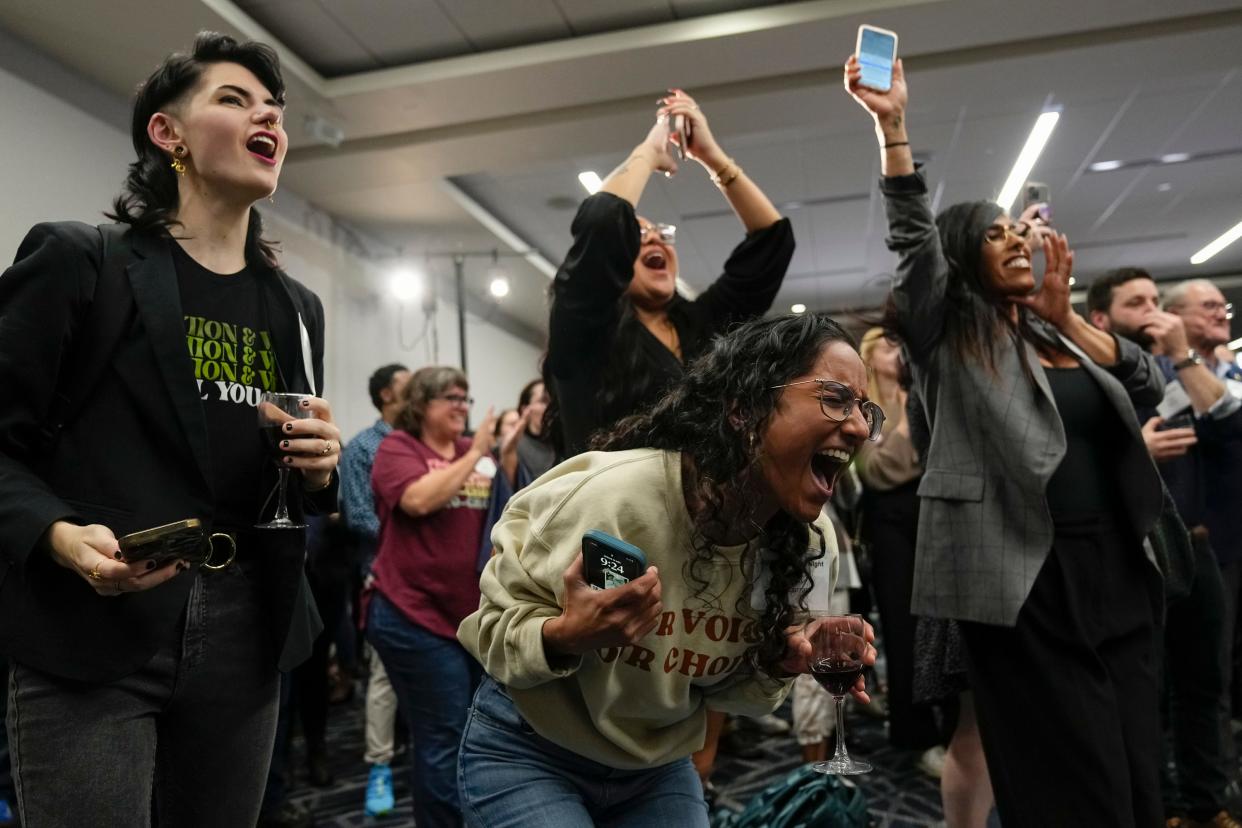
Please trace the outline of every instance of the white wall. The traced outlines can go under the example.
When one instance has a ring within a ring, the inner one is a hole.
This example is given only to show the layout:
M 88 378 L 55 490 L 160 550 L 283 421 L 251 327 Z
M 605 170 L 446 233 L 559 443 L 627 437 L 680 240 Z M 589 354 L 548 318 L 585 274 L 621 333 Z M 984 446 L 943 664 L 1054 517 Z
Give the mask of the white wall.
M 0 262 L 10 263 L 25 232 L 38 221 L 75 219 L 94 224 L 105 220 L 102 215 L 119 189 L 133 154 L 127 133 L 0 67 L 0 170 Z M 324 303 L 327 326 L 325 389 L 340 427 L 348 439 L 377 416 L 366 393 L 367 379 L 376 366 L 400 361 L 414 368 L 430 363 L 432 332 L 411 347 L 402 347 L 402 326 L 407 346 L 423 327 L 423 315 L 417 305 L 406 310 L 386 296 L 384 276 L 377 266 L 324 237 L 322 230 L 331 220 L 288 192 L 277 195 L 276 205 L 260 204 L 268 224 L 268 235 L 282 242 L 282 262 L 289 273 L 315 291 Z M 539 349 L 473 315 L 468 315 L 467 341 L 475 423 L 493 404 L 498 410 L 515 404 L 520 387 L 536 374 Z M 455 307 L 440 300 L 433 320 L 440 364 L 457 364 L 459 352 Z
M 127 135 L 0 68 L 0 137 L 0 261 L 9 264 L 28 228 L 41 221 L 75 219 L 95 224 L 106 220 L 102 214 L 118 191 L 133 153 Z

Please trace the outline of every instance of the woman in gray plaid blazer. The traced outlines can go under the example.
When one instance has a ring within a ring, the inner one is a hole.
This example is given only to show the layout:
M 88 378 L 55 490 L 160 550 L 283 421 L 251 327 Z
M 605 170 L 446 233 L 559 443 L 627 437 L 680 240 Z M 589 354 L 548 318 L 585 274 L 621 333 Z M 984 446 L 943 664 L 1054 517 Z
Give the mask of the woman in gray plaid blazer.
M 1034 213 L 1015 224 L 998 204 L 984 201 L 954 205 L 933 219 L 922 174 L 913 163 L 904 121 L 907 89 L 899 61 L 887 93 L 861 87 L 856 58 L 846 64 L 845 87 L 875 119 L 884 164 L 881 185 L 889 221 L 889 245 L 900 257 L 890 304 L 932 432 L 922 482 L 913 612 L 960 620 L 984 744 L 1004 826 L 1156 826 L 1163 823 L 1158 771 L 1160 753 L 1154 631 L 1161 603 L 1159 574 L 1141 543 L 1162 508 L 1159 476 L 1144 446 L 1133 406 L 1159 403 L 1164 381 L 1152 358 L 1135 345 L 1094 329 L 1070 307 L 1069 280 L 1073 258 L 1063 234 L 1033 231 Z M 1031 263 L 1031 244 L 1041 235 L 1047 270 L 1038 290 Z

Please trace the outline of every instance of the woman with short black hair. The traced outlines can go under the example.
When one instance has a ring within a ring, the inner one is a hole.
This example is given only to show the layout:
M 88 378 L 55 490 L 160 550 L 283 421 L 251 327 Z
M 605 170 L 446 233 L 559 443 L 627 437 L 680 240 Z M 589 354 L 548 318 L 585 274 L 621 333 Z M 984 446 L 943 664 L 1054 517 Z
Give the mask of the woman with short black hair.
M 302 574 L 305 529 L 255 530 L 276 477 L 273 459 L 294 470 L 290 511 L 334 511 L 339 435 L 326 402 L 314 395 L 323 386 L 323 311 L 318 297 L 280 271 L 253 204 L 275 191 L 285 153 L 284 88 L 276 53 L 265 45 L 204 32 L 189 53 L 167 57 L 140 89 L 134 107 L 131 135 L 137 155 L 113 213 L 120 225 L 93 227 L 68 221 L 36 225 L 21 244 L 14 265 L 0 277 L 0 382 L 8 395 L 0 413 L 0 646 L 10 657 L 8 724 L 21 819 L 30 826 L 150 825 L 228 827 L 255 824 L 273 743 L 281 669 L 290 669 L 308 654 L 319 624 Z M 218 533 L 210 565 L 125 559 L 118 537 L 192 517 L 203 522 L 203 538 L 185 557 L 205 548 L 207 533 Z M 289 418 L 275 447 L 264 446 L 255 406 L 263 392 L 303 393 L 304 419 Z

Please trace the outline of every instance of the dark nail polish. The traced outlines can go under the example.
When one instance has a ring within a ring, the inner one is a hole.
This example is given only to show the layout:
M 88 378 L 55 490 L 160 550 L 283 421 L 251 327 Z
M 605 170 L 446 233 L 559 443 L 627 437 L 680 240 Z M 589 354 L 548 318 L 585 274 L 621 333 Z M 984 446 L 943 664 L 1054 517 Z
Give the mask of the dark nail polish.
M 290 457 L 285 457 L 283 459 L 286 464 L 291 464 L 294 458 Z
M 289 448 L 290 445 L 290 441 L 286 440 L 281 443 L 282 448 Z
M 301 400 L 300 403 L 301 407 L 307 408 L 310 407 L 310 401 L 308 400 Z
M 114 554 L 114 558 L 117 560 L 122 560 L 123 556 L 122 552 L 118 549 Z
M 286 423 L 285 426 L 285 430 L 288 432 L 292 432 L 293 428 L 293 424 L 291 423 Z
M 177 562 L 175 565 L 175 572 L 178 574 L 188 568 L 182 562 Z
M 146 566 L 146 570 L 153 570 L 156 566 L 156 560 L 148 560 Z

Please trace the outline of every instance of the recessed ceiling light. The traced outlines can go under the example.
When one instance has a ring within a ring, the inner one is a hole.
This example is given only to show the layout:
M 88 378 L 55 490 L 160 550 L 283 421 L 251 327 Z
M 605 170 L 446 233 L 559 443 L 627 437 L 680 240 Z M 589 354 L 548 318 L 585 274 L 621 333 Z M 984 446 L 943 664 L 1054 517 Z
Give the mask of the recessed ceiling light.
M 1106 161 L 1096 162 L 1089 165 L 1089 170 L 1097 172 L 1108 171 L 1117 169 L 1123 166 L 1124 162 L 1120 160 L 1110 160 Z
M 1074 286 L 1076 283 L 1076 278 L 1072 276 L 1071 276 L 1068 281 L 1069 286 Z
M 510 284 L 508 279 L 501 276 L 492 279 L 489 286 L 489 290 L 492 296 L 498 299 L 502 298 L 508 295 L 510 291 Z
M 398 267 L 389 278 L 389 290 L 399 302 L 411 302 L 421 298 L 423 291 L 423 278 L 421 273 L 413 267 Z
M 1038 117 L 1033 128 L 997 198 L 997 203 L 1008 213 L 1017 197 L 1018 193 L 1038 159 L 1051 135 L 1060 117 L 1060 111 L 1045 111 Z
M 1160 156 L 1160 162 L 1168 164 L 1184 162 L 1190 159 L 1191 157 L 1189 153 L 1171 153 Z
M 1158 192 L 1169 192 L 1172 188 L 1172 184 L 1168 182 L 1160 183 L 1156 188 Z
M 1242 222 L 1239 222 L 1219 237 L 1194 254 L 1190 260 L 1191 264 L 1197 265 L 1207 261 L 1235 241 L 1242 237 Z
M 802 303 L 796 303 L 791 306 L 791 312 L 795 314 L 800 314 L 804 313 L 807 309 L 806 305 Z
M 587 192 L 592 195 L 599 191 L 602 185 L 602 181 L 595 171 L 583 171 L 578 174 L 578 179 Z

